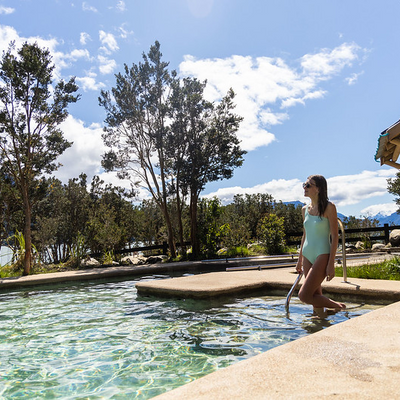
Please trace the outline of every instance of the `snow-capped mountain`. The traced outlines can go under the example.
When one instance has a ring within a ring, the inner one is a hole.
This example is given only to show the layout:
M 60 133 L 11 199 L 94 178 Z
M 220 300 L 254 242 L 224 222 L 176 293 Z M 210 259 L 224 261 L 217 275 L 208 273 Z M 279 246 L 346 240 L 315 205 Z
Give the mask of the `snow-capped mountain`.
M 394 225 L 400 225 L 400 214 L 399 214 L 396 212 L 393 213 L 389 215 L 386 215 L 378 214 L 374 216 L 373 216 L 369 218 L 376 219 L 379 221 L 379 225 L 382 226 L 385 224 Z

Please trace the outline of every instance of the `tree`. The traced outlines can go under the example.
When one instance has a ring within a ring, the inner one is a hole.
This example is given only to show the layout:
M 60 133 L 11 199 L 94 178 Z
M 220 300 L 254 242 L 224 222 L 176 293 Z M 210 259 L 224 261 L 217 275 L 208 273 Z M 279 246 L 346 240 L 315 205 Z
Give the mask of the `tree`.
M 191 225 L 191 234 L 192 251 L 195 258 L 200 252 L 198 236 L 197 212 L 200 193 L 208 182 L 232 178 L 234 168 L 241 166 L 243 162 L 243 156 L 246 152 L 240 149 L 239 140 L 236 135 L 242 118 L 232 113 L 235 107 L 233 100 L 235 95 L 232 89 L 228 91 L 227 95 L 216 105 L 205 100 L 203 94 L 206 83 L 193 78 L 186 78 L 181 81 L 174 80 L 170 114 L 172 119 L 169 149 L 174 152 L 171 155 L 171 172 L 176 178 L 176 193 L 178 197 L 181 192 L 183 198 L 189 195 L 189 205 Z
M 284 240 L 285 236 L 284 227 L 284 218 L 278 216 L 274 214 L 266 214 L 262 219 L 259 224 L 258 229 L 258 234 L 259 238 L 263 244 L 268 254 L 280 254 L 283 252 L 285 244 Z
M 105 108 L 107 114 L 103 137 L 104 142 L 110 149 L 103 157 L 102 165 L 107 170 L 117 170 L 119 178 L 130 179 L 134 185 L 139 185 L 147 189 L 163 214 L 168 233 L 168 243 L 172 258 L 176 256 L 174 236 L 170 215 L 168 209 L 168 177 L 166 165 L 167 111 L 167 103 L 168 91 L 173 77 L 168 70 L 168 63 L 162 61 L 159 42 L 155 42 L 147 55 L 143 53 L 143 63 L 133 64 L 130 69 L 125 63 L 125 74 L 116 74 L 116 85 L 110 92 L 102 90 L 99 99 L 99 104 Z
M 56 170 L 59 165 L 56 160 L 72 143 L 65 140 L 59 126 L 68 116 L 67 106 L 79 100 L 79 95 L 73 94 L 78 90 L 73 77 L 66 83 L 62 80 L 52 87 L 52 76 L 54 68 L 49 50 L 42 49 L 36 44 L 24 43 L 14 56 L 15 47 L 12 43 L 7 52 L 3 53 L 0 68 L 0 166 L 4 175 L 9 176 L 14 186 L 15 200 L 20 203 L 24 213 L 24 234 L 25 238 L 24 275 L 29 274 L 32 262 L 31 248 L 32 244 L 31 230 L 32 208 L 37 200 L 43 195 L 43 186 L 40 178 L 45 174 L 49 174 Z
M 274 208 L 275 201 L 273 197 L 266 193 L 259 193 L 255 194 L 235 195 L 233 201 L 232 205 L 237 216 L 242 218 L 246 220 L 251 234 L 251 238 L 257 238 L 257 227 L 260 220 L 265 214 L 269 214 L 273 212 Z
M 131 241 L 131 230 L 129 226 L 131 222 L 131 216 L 133 208 L 131 203 L 125 199 L 130 198 L 135 194 L 118 187 L 114 187 L 110 184 L 105 184 L 99 177 L 95 176 L 92 181 L 90 190 L 91 204 L 88 214 L 88 220 L 86 225 L 85 234 L 86 241 L 92 252 L 114 252 L 124 249 L 127 243 Z
M 82 237 L 85 230 L 88 218 L 91 200 L 86 188 L 87 184 L 87 176 L 82 174 L 77 178 L 69 179 L 68 183 L 63 185 L 60 181 L 54 178 L 51 179 L 46 196 L 38 202 L 34 209 L 33 218 L 35 229 L 33 232 L 37 250 L 41 252 L 41 258 L 57 263 L 70 257 L 70 251 Z
M 400 212 L 400 172 L 398 172 L 395 179 L 390 178 L 387 180 L 388 186 L 387 185 L 388 191 L 388 192 L 392 194 L 396 197 L 395 201 L 397 205 L 399 207 L 397 211 L 399 214 Z
M 143 62 L 128 68 L 125 64 L 125 74 L 116 74 L 116 86 L 110 92 L 102 91 L 98 101 L 105 109 L 107 114 L 103 140 L 110 149 L 103 157 L 103 167 L 107 170 L 117 170 L 119 178 L 130 178 L 132 182 L 143 186 L 148 190 L 163 213 L 168 233 L 168 242 L 172 258 L 176 256 L 173 226 L 169 206 L 173 198 L 178 209 L 178 221 L 181 242 L 183 238 L 182 211 L 185 198 L 190 196 L 191 239 L 194 256 L 199 254 L 199 246 L 197 235 L 197 205 L 200 193 L 208 182 L 232 177 L 234 168 L 242 164 L 244 151 L 240 150 L 239 141 L 236 136 L 241 118 L 232 113 L 234 93 L 231 89 L 218 105 L 207 102 L 203 99 L 204 84 L 195 79 L 185 78 L 182 82 L 177 79 L 175 71 L 168 72 L 168 63 L 161 61 L 160 43 L 156 42 L 147 55 L 143 54 Z

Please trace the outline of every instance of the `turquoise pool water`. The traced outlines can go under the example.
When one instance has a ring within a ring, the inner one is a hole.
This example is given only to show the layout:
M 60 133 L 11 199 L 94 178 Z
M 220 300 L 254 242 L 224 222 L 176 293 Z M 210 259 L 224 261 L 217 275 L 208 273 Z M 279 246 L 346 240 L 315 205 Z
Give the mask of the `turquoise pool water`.
M 0 294 L 0 399 L 148 399 L 239 361 L 323 328 L 367 312 L 379 306 L 349 305 L 349 311 L 330 316 L 324 322 L 310 319 L 310 307 L 302 304 L 294 297 L 291 302 L 290 315 L 286 315 L 283 297 L 257 296 L 249 298 L 212 301 L 176 300 L 165 300 L 138 297 L 135 287 L 136 280 L 108 282 L 28 289 Z

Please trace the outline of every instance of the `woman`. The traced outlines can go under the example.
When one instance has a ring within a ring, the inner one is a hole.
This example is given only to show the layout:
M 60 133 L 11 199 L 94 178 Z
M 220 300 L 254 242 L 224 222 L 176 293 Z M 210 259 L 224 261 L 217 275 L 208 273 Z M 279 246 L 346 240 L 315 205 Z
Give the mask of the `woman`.
M 311 204 L 304 206 L 302 210 L 304 230 L 301 245 L 299 259 L 296 266 L 296 271 L 299 273 L 304 272 L 305 280 L 299 292 L 298 297 L 302 302 L 313 305 L 314 310 L 313 314 L 321 318 L 326 317 L 327 313 L 324 308 L 340 310 L 346 308 L 345 304 L 334 301 L 322 295 L 322 291 L 321 284 L 325 278 L 329 281 L 333 279 L 335 275 L 335 270 L 334 265 L 338 240 L 338 230 L 337 213 L 335 205 L 328 200 L 327 189 L 327 183 L 324 177 L 320 175 L 311 175 L 303 185 L 305 196 L 311 198 Z

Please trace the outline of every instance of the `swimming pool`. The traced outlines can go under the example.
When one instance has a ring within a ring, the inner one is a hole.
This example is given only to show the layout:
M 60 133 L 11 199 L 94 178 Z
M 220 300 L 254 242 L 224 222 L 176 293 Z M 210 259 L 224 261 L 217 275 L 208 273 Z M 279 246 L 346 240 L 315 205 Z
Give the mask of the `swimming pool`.
M 266 296 L 208 301 L 159 299 L 138 297 L 135 285 L 138 280 L 88 283 L 20 290 L 0 294 L 0 398 L 12 399 L 148 399 L 224 367 L 323 328 L 367 312 L 379 306 L 350 306 L 350 310 L 330 316 L 324 322 L 310 319 L 310 307 L 302 304 L 296 298 L 292 298 L 289 316 L 285 312 L 285 298 Z

